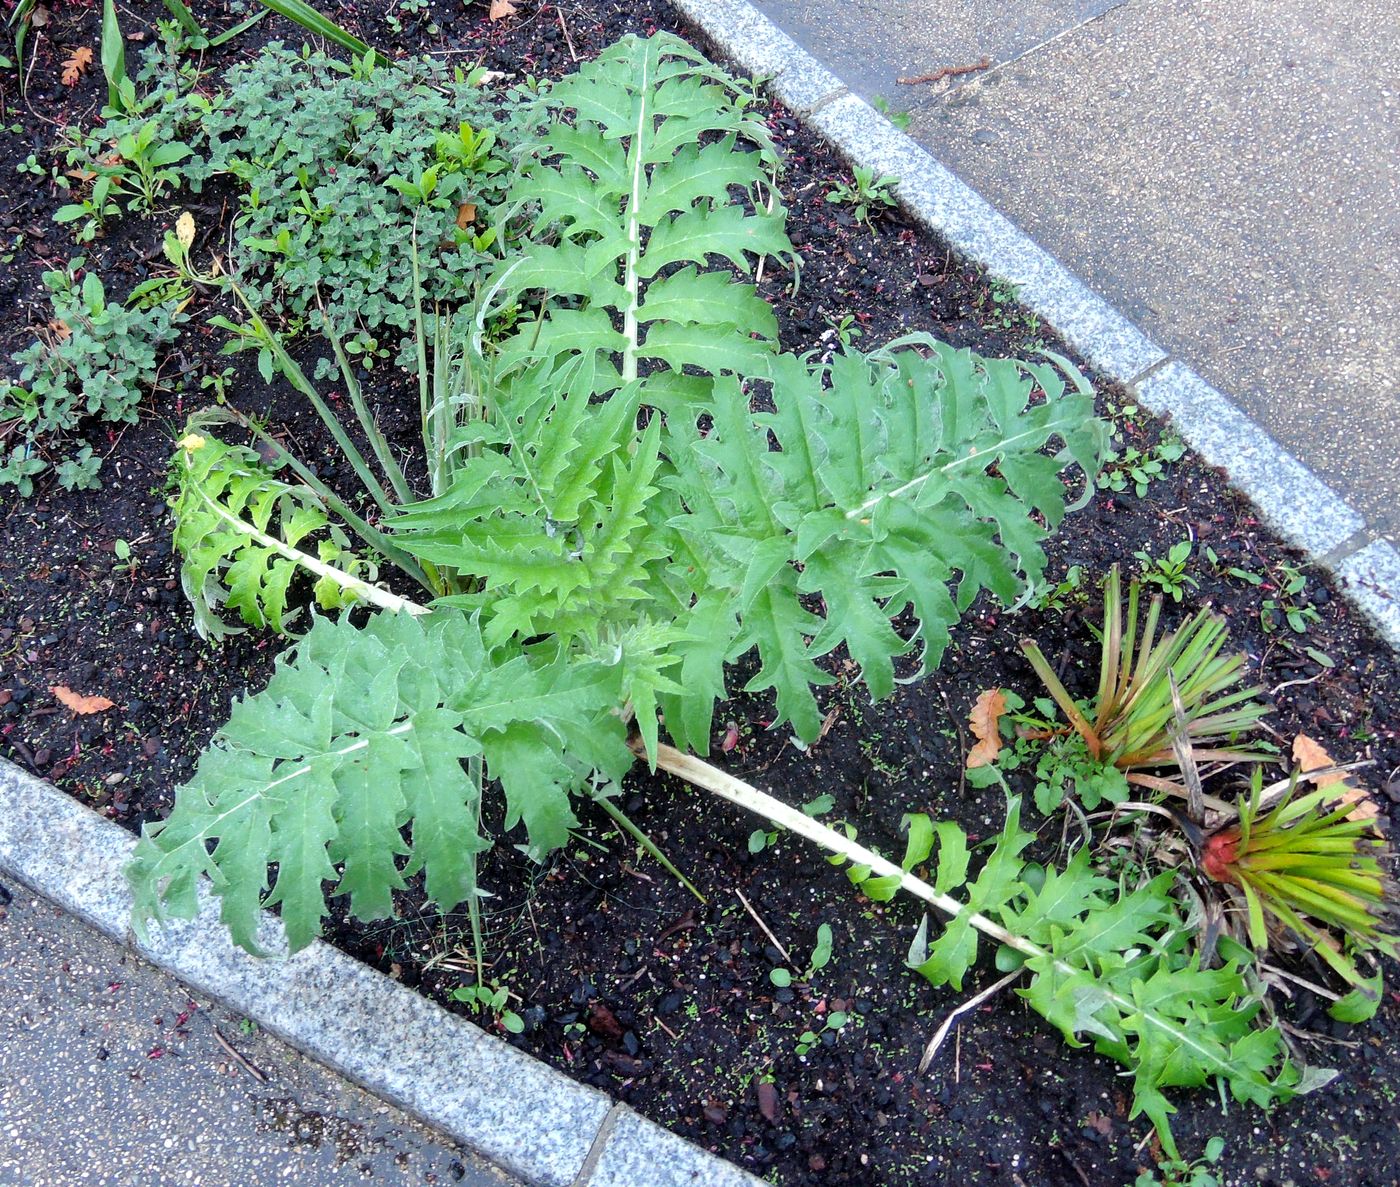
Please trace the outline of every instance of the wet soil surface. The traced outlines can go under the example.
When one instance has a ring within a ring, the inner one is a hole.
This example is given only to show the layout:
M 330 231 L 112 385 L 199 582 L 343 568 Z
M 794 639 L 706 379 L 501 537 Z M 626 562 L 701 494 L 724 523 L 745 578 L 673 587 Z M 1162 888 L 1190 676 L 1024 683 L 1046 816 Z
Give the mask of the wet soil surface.
M 505 1039 L 758 1174 L 785 1184 L 1058 1184 L 1121 1187 L 1155 1162 L 1145 1122 L 1128 1120 L 1131 1090 L 1109 1061 L 1072 1049 L 1009 992 L 964 1017 L 925 1075 L 915 1074 L 922 1050 L 945 1013 L 998 976 L 984 961 L 961 996 L 931 989 L 902 965 L 920 915 L 910 903 L 870 904 L 815 851 L 788 837 L 750 853 L 756 822 L 675 782 L 636 771 L 624 806 L 706 896 L 702 905 L 586 807 L 584 834 L 542 868 L 528 863 L 505 837 L 484 864 L 492 976 L 510 987 L 526 1030 Z M 1388 825 L 1400 811 L 1400 667 L 1321 572 L 1309 569 L 1295 608 L 1317 611 L 1297 635 L 1277 611 L 1287 567 L 1302 566 L 1216 473 L 1186 455 L 1145 492 L 1101 490 L 1052 540 L 1052 577 L 1080 565 L 1087 579 L 1054 610 L 1015 613 L 981 601 L 966 615 L 939 672 L 872 706 L 838 654 L 823 699 L 831 729 L 805 753 L 767 725 L 771 704 L 739 695 L 720 716 L 716 764 L 796 805 L 831 795 L 827 821 L 850 820 L 873 847 L 901 852 L 900 818 L 911 810 L 954 819 L 983 837 L 1001 826 L 1002 793 L 967 788 L 961 776 L 970 703 L 990 686 L 1037 694 L 1017 640 L 1034 636 L 1076 694 L 1091 693 L 1101 573 L 1192 539 L 1191 587 L 1171 621 L 1207 601 L 1226 616 L 1251 673 L 1278 710 L 1269 720 L 1283 743 L 1305 730 L 1340 760 L 1363 759 Z M 0 752 L 131 829 L 161 816 L 234 698 L 263 684 L 280 643 L 246 634 L 214 649 L 194 636 L 169 544 L 162 474 L 170 448 L 222 343 L 197 327 L 184 335 L 138 425 L 88 436 L 106 458 L 100 494 L 66 494 L 48 485 L 27 502 L 6 491 L 0 521 Z M 776 106 L 767 118 L 785 157 L 791 235 L 804 260 L 796 296 L 789 272 L 769 267 L 761 287 L 779 311 L 785 348 L 830 351 L 842 324 L 863 348 L 918 329 L 991 355 L 1024 355 L 1055 338 L 939 241 L 884 210 L 869 229 L 825 195 L 850 172 L 834 153 Z M 1389 991 L 1375 1020 L 1350 1030 L 1331 1023 L 1309 992 L 1288 1005 L 1308 1059 L 1342 1071 L 1330 1087 L 1270 1114 L 1220 1103 L 1210 1091 L 1178 1095 L 1177 1139 L 1191 1153 L 1216 1134 L 1227 1139 L 1222 1166 L 1231 1184 L 1399 1184 L 1400 996 Z M 379 4 L 343 5 L 336 16 L 384 48 L 436 50 L 513 75 L 556 76 L 628 31 L 687 30 L 664 2 L 531 4 L 505 19 L 443 0 L 387 28 Z M 99 70 L 63 87 L 59 64 L 78 46 L 97 47 L 100 5 L 58 3 L 36 37 L 26 99 L 4 73 L 0 175 L 12 179 L 30 152 L 43 161 L 66 123 L 91 123 L 104 97 Z M 48 221 L 62 195 L 25 175 L 0 213 L 2 355 L 24 347 L 48 316 L 38 276 L 78 253 L 65 230 Z M 336 925 L 333 942 L 441 1001 L 467 977 L 467 919 L 435 915 L 409 892 L 398 923 Z M 144 277 L 180 204 L 157 217 L 116 222 L 86 253 L 115 295 Z M 333 463 L 314 417 L 240 366 L 233 402 L 275 417 L 309 462 Z M 1100 385 L 1101 412 L 1117 415 L 1119 447 L 1151 448 L 1162 426 L 1124 411 L 1124 394 Z M 787 949 L 800 974 L 824 921 L 836 937 L 831 963 L 779 990 L 768 977 Z M 294 32 L 274 17 L 208 60 L 218 69 Z M 109 711 L 76 717 L 49 690 L 59 685 L 112 700 Z M 203 245 L 219 241 L 229 209 L 207 191 L 198 202 Z M 128 38 L 147 33 L 162 6 L 140 3 L 123 10 Z M 850 1020 L 799 1055 L 799 1037 L 838 1010 Z M 409 397 L 406 378 L 377 372 L 375 398 Z M 208 3 L 195 8 L 208 29 L 228 27 L 237 16 Z

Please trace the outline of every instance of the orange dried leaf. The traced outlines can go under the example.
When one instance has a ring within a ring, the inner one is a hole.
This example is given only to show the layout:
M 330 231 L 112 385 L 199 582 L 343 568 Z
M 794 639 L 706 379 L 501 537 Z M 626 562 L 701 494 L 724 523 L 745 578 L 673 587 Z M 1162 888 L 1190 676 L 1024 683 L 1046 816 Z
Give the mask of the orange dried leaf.
M 77 693 L 65 686 L 59 685 L 50 687 L 49 691 L 66 707 L 79 715 L 87 715 L 101 712 L 114 707 L 114 702 L 102 695 L 86 695 Z
M 87 47 L 78 47 L 71 56 L 63 61 L 62 66 L 61 82 L 66 86 L 74 87 L 91 64 L 93 57 L 93 51 Z
M 968 770 L 992 764 L 998 756 L 1001 746 L 999 730 L 999 720 L 1006 710 L 1005 699 L 1000 689 L 988 689 L 979 694 L 970 712 L 969 721 L 973 734 L 978 740 L 969 753 L 966 765 Z
M 492 0 L 489 10 L 489 20 L 494 22 L 515 15 L 517 10 L 512 0 Z
M 1301 733 L 1295 737 L 1292 749 L 1293 757 L 1304 777 L 1319 788 L 1339 785 L 1338 800 L 1354 806 L 1348 815 L 1351 820 L 1372 820 L 1378 816 L 1378 808 L 1365 789 L 1359 788 L 1349 783 L 1346 774 L 1338 773 L 1309 777 L 1308 772 L 1335 766 L 1335 762 L 1322 745 L 1307 735 Z
M 459 229 L 465 230 L 476 220 L 477 208 L 476 203 L 464 202 L 459 204 L 456 220 L 456 224 Z

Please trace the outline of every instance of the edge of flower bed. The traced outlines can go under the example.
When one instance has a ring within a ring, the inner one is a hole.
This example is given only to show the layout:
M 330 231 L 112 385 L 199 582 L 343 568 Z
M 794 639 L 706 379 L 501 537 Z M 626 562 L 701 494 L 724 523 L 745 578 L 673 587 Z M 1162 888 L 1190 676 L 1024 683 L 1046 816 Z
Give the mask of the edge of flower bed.
M 1334 574 L 1348 597 L 1391 647 L 1400 652 L 1400 550 L 1369 533 L 1363 520 L 1317 476 L 1219 391 L 1159 346 L 909 137 L 903 133 L 746 0 L 672 0 L 676 7 L 734 65 L 765 83 L 770 93 L 838 149 L 850 162 L 900 179 L 895 191 L 905 211 L 997 278 L 1019 286 L 1018 299 L 1051 326 L 1102 375 L 1125 386 L 1149 411 L 1170 418 L 1179 435 L 1208 463 L 1221 469 L 1281 537 Z
M 281 922 L 265 912 L 258 938 L 269 959 L 254 958 L 231 943 L 206 882 L 197 919 L 174 922 L 141 940 L 130 929 L 131 895 L 124 872 L 136 841 L 132 835 L 47 783 L 0 758 L 0 871 L 199 991 L 218 999 L 301 1051 L 536 1187 L 759 1187 L 761 1180 L 650 1122 L 593 1088 L 578 1083 L 322 941 L 287 957 Z

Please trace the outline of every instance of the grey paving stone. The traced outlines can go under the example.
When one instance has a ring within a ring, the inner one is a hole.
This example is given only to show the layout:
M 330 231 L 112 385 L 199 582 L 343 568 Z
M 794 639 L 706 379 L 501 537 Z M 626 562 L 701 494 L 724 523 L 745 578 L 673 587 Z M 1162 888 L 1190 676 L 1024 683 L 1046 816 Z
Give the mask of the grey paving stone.
M 817 111 L 809 122 L 854 162 L 900 178 L 898 194 L 904 206 L 925 224 L 948 239 L 954 248 L 996 276 L 1019 286 L 1019 299 L 1058 331 L 1088 362 L 1112 378 L 1129 381 L 1166 357 L 1165 353 L 943 166 L 856 95 L 845 95 Z
M 1181 363 L 1172 360 L 1137 386 L 1137 397 L 1144 406 L 1160 415 L 1170 415 L 1179 434 L 1209 463 L 1224 469 L 1231 481 L 1258 507 L 1263 518 L 1287 541 L 1318 556 L 1333 550 L 1363 528 L 1361 517 L 1351 509 L 1313 473 L 1279 445 L 1222 394 Z
M 838 98 L 846 92 L 846 87 L 838 78 L 803 51 L 793 45 L 791 61 L 784 70 L 773 79 L 768 88 L 772 95 L 792 112 L 799 115 L 807 115 L 819 106 Z
M 581 1187 L 763 1187 L 763 1181 L 732 1164 L 710 1154 L 628 1110 L 617 1116 L 592 1173 Z
M 1375 541 L 1338 563 L 1335 568 L 1343 580 L 1353 601 L 1357 603 L 1392 647 L 1400 651 L 1400 554 L 1395 547 L 1383 541 Z
M 603 1094 L 577 1084 L 320 941 L 291 957 L 258 959 L 233 946 L 217 919 L 217 904 L 206 894 L 197 920 L 175 922 L 133 946 L 154 963 L 260 1023 L 276 1035 L 522 1177 L 552 1187 L 568 1187 L 579 1172 L 611 1103 Z M 48 785 L 0 759 L 0 867 L 115 939 L 126 936 L 131 899 L 122 872 L 134 841 L 127 833 Z M 286 951 L 278 920 L 265 915 L 259 941 L 270 952 Z

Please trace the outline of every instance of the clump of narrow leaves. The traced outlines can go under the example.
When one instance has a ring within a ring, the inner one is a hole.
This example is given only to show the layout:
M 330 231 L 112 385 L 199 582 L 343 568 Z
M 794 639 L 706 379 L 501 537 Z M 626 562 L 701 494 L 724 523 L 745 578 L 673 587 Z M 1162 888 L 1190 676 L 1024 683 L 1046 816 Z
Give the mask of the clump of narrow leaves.
M 1381 867 L 1389 848 L 1370 820 L 1325 786 L 1298 796 L 1296 776 L 1285 784 L 1272 807 L 1265 810 L 1262 780 L 1256 771 L 1248 797 L 1241 800 L 1237 822 L 1219 830 L 1204 840 L 1200 865 L 1209 878 L 1228 886 L 1243 903 L 1246 936 L 1257 951 L 1300 943 L 1351 985 L 1364 988 L 1370 980 L 1357 968 L 1355 953 L 1378 953 L 1395 959 L 1400 953 L 1393 927 L 1394 886 Z
M 1237 688 L 1244 676 L 1244 655 L 1224 652 L 1229 635 L 1223 618 L 1203 609 L 1171 633 L 1157 636 L 1162 596 L 1153 596 L 1139 634 L 1139 582 L 1131 581 L 1124 618 L 1119 570 L 1116 564 L 1110 573 L 1106 592 L 1098 690 L 1092 722 L 1069 694 L 1037 645 L 1028 639 L 1020 644 L 1042 682 L 1073 727 L 1084 739 L 1093 758 L 1125 770 L 1171 764 L 1177 760 L 1170 740 L 1177 723 L 1172 691 L 1175 684 L 1185 722 L 1185 738 L 1199 760 L 1258 761 L 1267 754 L 1228 744 L 1239 734 L 1253 729 L 1269 708 L 1257 700 L 1260 687 Z

